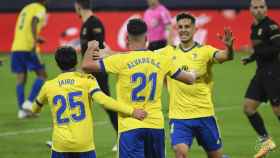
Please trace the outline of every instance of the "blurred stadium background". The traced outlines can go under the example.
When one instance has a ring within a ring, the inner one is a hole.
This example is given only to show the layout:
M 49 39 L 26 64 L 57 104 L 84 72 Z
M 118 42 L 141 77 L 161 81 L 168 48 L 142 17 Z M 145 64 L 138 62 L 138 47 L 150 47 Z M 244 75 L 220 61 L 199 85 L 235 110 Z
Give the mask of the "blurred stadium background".
M 10 67 L 9 54 L 13 37 L 16 20 L 18 13 L 22 7 L 33 1 L 31 0 L 2 0 L 0 3 L 0 59 L 5 59 L 3 65 L 0 69 L 0 158 L 47 158 L 50 154 L 49 149 L 45 146 L 44 142 L 50 138 L 51 132 L 51 123 L 49 109 L 46 107 L 40 118 L 35 120 L 18 120 L 16 116 L 17 112 L 15 93 L 15 76 L 10 73 Z M 224 151 L 231 158 L 250 158 L 256 151 L 258 147 L 256 135 L 243 114 L 242 107 L 243 96 L 248 83 L 254 72 L 255 68 L 254 63 L 245 68 L 239 63 L 241 55 L 237 55 L 235 61 L 214 67 L 215 81 L 214 101 L 224 143 Z M 197 18 L 197 31 L 195 36 L 196 40 L 202 43 L 208 43 L 222 49 L 222 47 L 215 34 L 222 32 L 224 27 L 228 26 L 232 29 L 236 39 L 236 49 L 245 47 L 250 44 L 249 38 L 250 30 L 250 25 L 252 20 L 248 8 L 250 0 L 162 0 L 161 2 L 170 10 L 173 16 L 182 11 L 188 11 L 194 14 Z M 74 12 L 73 4 L 74 0 L 50 0 L 48 7 L 49 11 L 47 25 L 43 30 L 41 35 L 46 39 L 46 43 L 41 46 L 41 52 L 47 54 L 42 56 L 46 64 L 47 70 L 50 78 L 56 76 L 59 72 L 54 62 L 52 54 L 57 46 L 67 44 L 79 48 L 79 31 L 81 24 L 79 17 Z M 134 17 L 142 17 L 147 5 L 145 0 L 93 0 L 93 9 L 97 16 L 101 19 L 105 26 L 106 32 L 106 42 L 112 49 L 121 50 L 125 49 L 125 25 L 128 19 Z M 99 158 L 112 158 L 116 155 L 110 150 L 116 141 L 116 137 L 109 122 L 109 121 L 102 108 L 95 106 L 94 111 L 96 127 L 96 138 L 97 154 Z M 278 144 L 280 144 L 279 124 L 273 115 L 270 106 L 266 105 L 260 108 L 270 132 Z M 269 14 L 272 18 L 280 23 L 280 0 L 266 0 L 270 9 Z M 192 148 L 191 157 L 200 158 L 206 157 L 203 151 L 195 144 Z M 167 158 L 173 158 L 174 156 L 170 147 L 168 130 L 166 130 L 167 150 Z M 168 95 L 165 90 L 163 97 L 164 111 L 167 114 Z M 280 158 L 280 149 L 267 156 L 270 158 Z M 114 93 L 114 76 L 110 77 L 111 88 Z M 166 120 L 166 129 L 168 129 L 168 124 Z M 32 73 L 30 77 L 34 77 Z

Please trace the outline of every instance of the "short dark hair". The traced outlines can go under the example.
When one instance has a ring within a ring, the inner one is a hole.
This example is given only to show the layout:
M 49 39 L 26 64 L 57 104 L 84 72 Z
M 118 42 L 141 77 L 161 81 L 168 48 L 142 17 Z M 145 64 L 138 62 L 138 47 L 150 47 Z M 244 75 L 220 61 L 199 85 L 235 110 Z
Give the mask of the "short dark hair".
M 91 9 L 91 0 L 76 0 L 76 4 L 77 3 L 84 9 Z
M 48 1 L 46 0 L 36 0 L 36 2 L 42 3 L 46 3 Z
M 146 33 L 147 31 L 147 27 L 146 23 L 143 20 L 136 18 L 134 19 L 129 20 L 128 24 L 127 25 L 127 31 L 129 35 L 136 36 L 142 35 Z
M 190 19 L 193 25 L 194 23 L 195 25 L 196 20 L 194 16 L 188 13 L 184 12 L 183 13 L 179 13 L 176 17 L 176 20 L 177 22 L 183 19 Z
M 57 49 L 55 53 L 55 59 L 57 64 L 62 71 L 67 71 L 73 69 L 77 64 L 77 57 L 76 50 L 74 48 L 67 46 L 62 46 Z

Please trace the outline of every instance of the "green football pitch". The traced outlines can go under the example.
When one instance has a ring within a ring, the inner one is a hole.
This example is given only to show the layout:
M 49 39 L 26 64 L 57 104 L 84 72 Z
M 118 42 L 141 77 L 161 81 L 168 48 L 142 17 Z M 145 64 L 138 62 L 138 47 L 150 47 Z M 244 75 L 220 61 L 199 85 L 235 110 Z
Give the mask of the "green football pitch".
M 234 61 L 220 65 L 214 65 L 214 99 L 215 109 L 223 140 L 224 146 L 224 153 L 231 158 L 252 158 L 258 146 L 257 140 L 257 136 L 250 126 L 248 121 L 243 114 L 242 109 L 243 96 L 251 77 L 254 73 L 255 67 L 254 63 L 245 67 L 240 64 L 240 55 Z M 51 138 L 51 121 L 49 107 L 45 107 L 40 117 L 36 119 L 26 120 L 21 120 L 17 119 L 17 106 L 15 92 L 15 76 L 10 73 L 10 63 L 7 59 L 0 68 L 0 132 L 0 158 L 46 158 L 50 157 L 50 151 L 44 143 Z M 112 147 L 116 142 L 116 135 L 113 130 L 108 118 L 103 109 L 98 105 L 94 105 L 95 140 L 97 155 L 100 158 L 115 158 L 117 154 L 111 151 Z M 259 108 L 269 131 L 276 143 L 280 144 L 280 125 L 277 119 L 272 113 L 271 106 L 264 104 Z M 46 67 L 49 75 L 49 79 L 54 78 L 59 72 L 56 66 L 52 55 L 43 55 L 42 57 L 46 64 Z M 206 156 L 202 148 L 197 145 L 195 140 L 190 153 L 191 158 L 205 158 Z M 168 120 L 166 117 L 166 144 L 167 158 L 174 158 L 169 141 L 169 131 Z M 165 88 L 163 95 L 164 115 L 167 116 L 168 95 Z M 275 151 L 270 153 L 267 158 L 280 158 L 280 148 Z M 34 74 L 30 73 L 28 83 L 26 89 L 29 92 Z M 111 89 L 114 95 L 115 80 L 113 76 L 110 76 L 110 81 Z M 0 55 L 0 59 L 10 57 L 6 55 Z

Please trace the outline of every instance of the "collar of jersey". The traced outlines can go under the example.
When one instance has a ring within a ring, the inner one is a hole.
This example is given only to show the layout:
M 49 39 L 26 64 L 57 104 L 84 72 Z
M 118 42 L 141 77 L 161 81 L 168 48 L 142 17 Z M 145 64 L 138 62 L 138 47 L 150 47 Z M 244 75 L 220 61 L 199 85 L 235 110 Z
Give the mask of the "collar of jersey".
M 190 51 L 198 45 L 198 43 L 196 41 L 195 44 L 191 47 L 187 49 L 186 50 L 181 47 L 181 44 L 179 44 L 179 48 L 184 52 L 185 52 L 185 53 Z
M 253 27 L 256 26 L 254 27 L 259 26 L 264 23 L 266 23 L 264 22 L 268 20 L 268 17 L 267 16 L 263 19 L 256 25 L 253 24 Z
M 143 48 L 134 50 L 135 51 L 147 51 L 149 49 Z

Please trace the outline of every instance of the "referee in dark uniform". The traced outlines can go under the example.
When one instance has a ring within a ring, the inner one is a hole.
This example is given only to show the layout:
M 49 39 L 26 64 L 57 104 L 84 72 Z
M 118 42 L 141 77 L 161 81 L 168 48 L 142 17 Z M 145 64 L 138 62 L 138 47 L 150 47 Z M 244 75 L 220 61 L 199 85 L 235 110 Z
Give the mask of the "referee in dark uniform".
M 91 10 L 91 4 L 90 0 L 76 0 L 75 4 L 75 8 L 77 13 L 81 18 L 83 22 L 83 24 L 80 32 L 81 50 L 82 56 L 84 56 L 84 54 L 87 49 L 87 45 L 89 41 L 95 40 L 99 42 L 100 49 L 104 49 L 105 48 L 104 44 L 105 36 L 105 30 L 103 25 L 101 21 L 95 16 L 93 14 Z M 108 82 L 108 75 L 104 73 L 93 73 L 93 74 L 96 78 L 99 85 L 101 89 L 105 94 L 110 95 L 109 87 Z M 117 134 L 118 126 L 117 117 L 117 113 L 110 110 L 106 110 L 106 111 L 110 118 L 110 120 Z
M 266 16 L 267 10 L 267 6 L 265 0 L 251 0 L 250 11 L 254 18 L 254 22 L 251 27 L 251 38 L 253 46 L 253 54 L 249 57 L 242 59 L 243 64 L 245 65 L 251 62 L 256 61 L 257 67 L 256 73 L 251 81 L 246 93 L 244 105 L 244 111 L 249 120 L 249 121 L 259 136 L 261 141 L 261 148 L 255 156 L 255 158 L 260 158 L 266 155 L 270 151 L 277 147 L 269 135 L 266 129 L 262 118 L 257 111 L 257 109 L 262 102 L 270 101 L 273 111 L 280 122 L 280 63 L 279 59 L 280 47 L 280 32 L 279 25 L 270 18 Z

